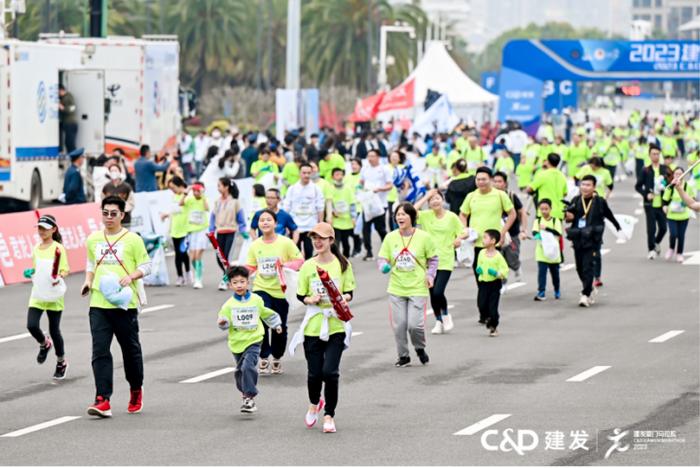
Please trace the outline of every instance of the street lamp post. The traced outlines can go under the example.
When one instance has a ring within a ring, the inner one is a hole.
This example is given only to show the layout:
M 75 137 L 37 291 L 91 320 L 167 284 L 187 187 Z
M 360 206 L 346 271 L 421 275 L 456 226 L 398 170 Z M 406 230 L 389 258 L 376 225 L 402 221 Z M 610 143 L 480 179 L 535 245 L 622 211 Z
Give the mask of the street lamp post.
M 408 33 L 411 39 L 415 39 L 415 30 L 412 26 L 404 25 L 383 25 L 380 29 L 380 51 L 378 77 L 378 87 L 379 91 L 384 90 L 387 85 L 387 75 L 386 71 L 387 61 L 387 34 L 391 32 Z

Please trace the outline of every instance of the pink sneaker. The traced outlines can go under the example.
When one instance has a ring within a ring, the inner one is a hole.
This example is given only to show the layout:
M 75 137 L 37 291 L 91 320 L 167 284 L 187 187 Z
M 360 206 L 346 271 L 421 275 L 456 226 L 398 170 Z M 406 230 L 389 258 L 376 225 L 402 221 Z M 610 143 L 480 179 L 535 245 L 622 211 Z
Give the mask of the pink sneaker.
M 676 257 L 676 261 L 679 263 L 683 263 L 684 262 L 684 258 L 683 254 L 678 254 Z
M 670 249 L 666 252 L 665 256 L 665 260 L 669 261 L 672 259 L 675 252 L 675 251 Z
M 325 405 L 325 401 L 321 398 L 316 408 L 316 412 L 312 412 L 308 411 L 305 416 L 305 423 L 308 428 L 312 428 L 316 423 L 318 419 L 320 413 L 323 409 Z

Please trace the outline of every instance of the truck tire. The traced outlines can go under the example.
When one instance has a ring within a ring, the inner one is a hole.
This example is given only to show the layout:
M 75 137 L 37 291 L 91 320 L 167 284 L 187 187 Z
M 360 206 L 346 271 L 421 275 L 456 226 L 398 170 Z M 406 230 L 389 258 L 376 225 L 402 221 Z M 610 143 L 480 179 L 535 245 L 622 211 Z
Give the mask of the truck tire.
M 32 175 L 30 190 L 30 199 L 28 203 L 30 210 L 35 210 L 39 208 L 41 204 L 42 200 L 42 185 L 41 178 L 37 170 L 35 170 Z

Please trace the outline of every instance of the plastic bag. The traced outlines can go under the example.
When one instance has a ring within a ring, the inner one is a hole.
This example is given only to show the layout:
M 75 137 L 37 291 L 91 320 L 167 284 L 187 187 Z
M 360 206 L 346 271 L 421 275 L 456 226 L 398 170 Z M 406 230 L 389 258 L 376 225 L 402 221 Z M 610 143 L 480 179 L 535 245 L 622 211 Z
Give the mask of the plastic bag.
M 559 241 L 555 235 L 551 232 L 544 230 L 543 229 L 540 233 L 543 252 L 545 258 L 551 261 L 555 261 L 560 259 L 560 248 Z
M 478 237 L 478 232 L 471 228 L 465 228 L 469 235 L 463 241 L 460 247 L 456 251 L 457 264 L 462 264 L 468 266 L 472 266 L 474 259 L 474 244 Z
M 100 278 L 99 290 L 102 293 L 106 300 L 116 307 L 127 310 L 133 296 L 133 292 L 131 287 L 122 288 L 119 282 L 119 278 L 113 274 L 107 274 Z
M 299 309 L 303 309 L 304 305 L 297 299 L 298 279 L 298 272 L 288 268 L 283 268 L 283 272 L 286 285 L 285 297 L 289 305 L 289 313 L 292 313 Z
M 631 240 L 633 233 L 634 229 L 634 225 L 638 222 L 638 218 L 629 215 L 617 214 L 615 217 L 620 225 L 621 229 L 620 231 L 617 231 L 611 222 L 607 218 L 605 221 L 606 225 L 615 233 L 618 243 L 624 243 Z
M 377 193 L 367 190 L 360 190 L 357 195 L 357 201 L 361 204 L 364 215 L 367 219 L 373 219 L 384 214 L 384 208 L 381 200 Z
M 362 235 L 364 221 L 362 213 L 359 213 L 357 216 L 355 226 L 353 232 L 356 235 Z
M 31 292 L 31 296 L 39 301 L 52 302 L 56 301 L 64 296 L 66 291 L 66 285 L 63 279 L 59 277 L 57 285 L 53 285 L 54 280 L 51 275 L 53 264 L 52 260 L 37 259 L 36 264 L 36 270 L 32 277 L 33 287 Z
M 163 246 L 159 244 L 153 251 L 148 253 L 152 261 L 151 273 L 147 276 L 143 278 L 144 284 L 148 286 L 165 286 L 169 285 L 169 277 L 165 254 Z
M 236 263 L 239 265 L 246 265 L 247 262 L 248 252 L 253 241 L 250 237 L 248 239 L 244 239 L 240 247 L 239 254 Z

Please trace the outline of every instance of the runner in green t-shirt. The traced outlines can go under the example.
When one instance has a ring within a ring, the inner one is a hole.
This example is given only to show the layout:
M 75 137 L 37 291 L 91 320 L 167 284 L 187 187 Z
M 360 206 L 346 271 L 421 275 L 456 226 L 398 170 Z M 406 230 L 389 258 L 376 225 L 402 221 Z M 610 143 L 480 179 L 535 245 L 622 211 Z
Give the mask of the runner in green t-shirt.
M 260 373 L 265 374 L 269 373 L 278 374 L 282 373 L 281 359 L 284 354 L 287 340 L 287 322 L 289 307 L 280 280 L 279 272 L 282 266 L 296 271 L 301 266 L 303 259 L 301 253 L 292 240 L 275 232 L 277 220 L 277 214 L 268 209 L 263 209 L 260 214 L 258 220 L 258 227 L 262 234 L 251 245 L 248 251 L 246 265 L 250 270 L 255 272 L 252 290 L 263 299 L 265 306 L 273 310 L 281 316 L 283 332 L 279 334 L 272 334 L 270 338 L 263 341 L 260 354 Z M 269 334 L 268 328 L 265 328 L 265 335 Z
M 448 311 L 448 305 L 445 290 L 454 267 L 455 259 L 455 249 L 461 245 L 464 227 L 457 215 L 445 209 L 445 202 L 444 197 L 438 189 L 432 189 L 414 205 L 418 213 L 417 223 L 421 229 L 429 234 L 436 248 L 438 256 L 438 266 L 433 286 L 430 289 L 430 299 L 433 312 L 436 318 L 436 323 L 431 333 L 440 334 L 452 330 L 454 326 L 452 318 Z M 429 210 L 420 211 L 422 206 L 427 203 Z
M 480 316 L 479 323 L 484 324 L 489 330 L 491 338 L 498 336 L 498 327 L 500 322 L 499 305 L 502 282 L 507 277 L 509 269 L 506 260 L 496 248 L 500 240 L 500 232 L 495 229 L 488 229 L 483 232 L 481 241 L 483 248 L 476 257 L 476 264 L 475 273 L 478 277 L 478 289 L 477 304 Z
M 308 371 L 307 380 L 307 387 L 310 403 L 305 418 L 306 425 L 310 428 L 317 422 L 320 411 L 325 408 L 323 432 L 332 433 L 336 431 L 334 419 L 338 398 L 340 360 L 344 350 L 349 347 L 352 330 L 349 322 L 341 321 L 335 312 L 330 295 L 319 275 L 319 270 L 326 273 L 342 296 L 341 301 L 347 303 L 352 300 L 355 282 L 352 266 L 349 262 L 339 251 L 335 242 L 335 231 L 329 223 L 319 223 L 309 232 L 316 255 L 305 262 L 299 271 L 297 296 L 307 307 L 301 326 L 292 339 L 289 347 L 292 354 L 297 345 L 303 342 Z M 320 398 L 323 387 L 325 399 Z
M 122 223 L 125 213 L 125 200 L 115 196 L 108 196 L 101 201 L 104 230 L 92 232 L 86 240 L 87 258 L 85 282 L 81 289 L 81 295 L 90 295 L 89 321 L 92 337 L 92 367 L 96 385 L 95 403 L 88 408 L 87 414 L 102 417 L 110 417 L 113 373 L 110 346 L 115 335 L 122 350 L 125 374 L 130 387 L 128 413 L 138 413 L 142 410 L 143 359 L 139 338 L 138 309 L 145 301 L 145 291 L 141 279 L 151 273 L 151 260 L 140 236 L 123 228 Z
M 666 187 L 662 198 L 664 205 L 663 209 L 666 214 L 669 233 L 669 249 L 666 254 L 666 259 L 670 260 L 675 256 L 677 262 L 682 263 L 684 260 L 683 254 L 685 241 L 685 235 L 691 214 L 691 210 L 685 202 L 680 192 L 686 192 L 690 197 L 694 199 L 696 194 L 696 190 L 686 182 L 682 182 L 682 190 L 680 191 L 673 185 Z M 680 178 L 684 171 L 680 166 L 674 170 L 673 174 L 674 178 Z
M 207 198 L 204 193 L 205 188 L 203 183 L 198 181 L 189 187 L 186 195 L 182 197 L 179 204 L 183 209 L 187 217 L 188 247 L 189 256 L 194 270 L 194 274 L 193 289 L 202 289 L 203 268 L 202 257 L 204 251 L 210 243 L 206 235 L 209 225 L 209 218 L 210 208 Z
M 578 173 L 576 179 L 580 181 L 585 175 L 593 175 L 596 179 L 596 190 L 599 196 L 607 199 L 612 192 L 614 185 L 610 172 L 604 167 L 602 159 L 599 157 L 592 157 L 587 165 L 583 166 Z
M 438 252 L 429 234 L 416 228 L 417 212 L 413 205 L 405 201 L 397 206 L 395 217 L 399 228 L 387 234 L 382 243 L 378 260 L 380 270 L 385 274 L 390 273 L 388 292 L 390 296 L 391 320 L 394 332 L 398 354 L 397 367 L 403 367 L 410 364 L 410 359 L 407 335 L 408 334 L 422 364 L 428 364 L 429 358 L 425 350 L 426 343 L 425 332 L 425 311 L 429 288 L 433 287 L 439 261 Z
M 527 190 L 529 193 L 533 194 L 537 204 L 539 206 L 538 200 L 550 199 L 552 207 L 552 216 L 560 220 L 564 218 L 564 198 L 568 192 L 566 176 L 557 168 L 560 161 L 559 155 L 555 153 L 550 153 L 544 163 L 543 168 L 536 173 L 534 178 Z M 542 214 L 538 212 L 538 217 Z
M 36 361 L 40 364 L 44 363 L 51 348 L 55 349 L 57 362 L 53 378 L 59 380 L 65 378 L 68 364 L 65 358 L 64 342 L 60 328 L 60 322 L 64 308 L 65 284 L 63 280 L 70 272 L 66 250 L 62 244 L 62 238 L 55 217 L 51 215 L 43 215 L 37 221 L 37 231 L 40 241 L 32 250 L 32 268 L 25 271 L 24 275 L 27 279 L 32 278 L 34 282 L 28 306 L 27 323 L 28 330 L 40 346 Z M 46 311 L 49 324 L 49 331 L 50 337 L 45 335 L 40 326 L 41 315 Z M 58 257 L 57 270 L 54 278 L 54 265 Z
M 228 332 L 228 346 L 236 362 L 236 369 L 234 375 L 237 389 L 241 392 L 243 402 L 239 410 L 243 413 L 253 413 L 258 410 L 254 399 L 258 393 L 256 386 L 258 378 L 258 360 L 262 343 L 265 336 L 265 328 L 263 324 L 275 330 L 278 335 L 283 332 L 280 316 L 272 310 L 266 307 L 262 298 L 248 290 L 249 282 L 249 270 L 243 266 L 232 266 L 227 269 L 228 285 L 233 292 L 232 296 L 223 305 L 218 314 L 217 324 L 221 330 Z
M 175 266 L 177 274 L 176 285 L 178 287 L 194 282 L 190 270 L 190 261 L 187 252 L 187 246 L 185 240 L 188 234 L 187 225 L 187 215 L 180 203 L 186 195 L 187 189 L 187 185 L 181 177 L 175 176 L 168 182 L 169 189 L 173 192 L 172 203 L 169 211 L 161 213 L 161 220 L 165 220 L 170 217 L 170 235 L 173 241 Z
M 578 134 L 574 134 L 572 142 L 567 152 L 567 157 L 566 161 L 567 167 L 567 172 L 570 177 L 576 178 L 581 167 L 586 164 L 590 156 L 590 150 L 584 140 Z
M 344 256 L 350 257 L 350 244 L 349 240 L 352 235 L 357 215 L 357 208 L 358 204 L 355 195 L 355 187 L 345 181 L 344 169 L 336 167 L 332 171 L 332 182 L 328 190 L 327 209 L 326 208 L 327 217 L 326 221 L 334 227 L 336 236 L 335 240 L 339 248 L 342 244 L 342 251 Z

